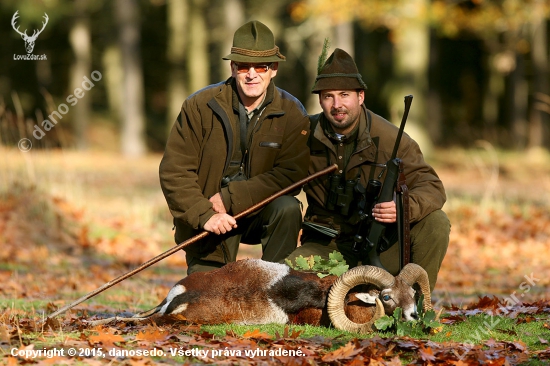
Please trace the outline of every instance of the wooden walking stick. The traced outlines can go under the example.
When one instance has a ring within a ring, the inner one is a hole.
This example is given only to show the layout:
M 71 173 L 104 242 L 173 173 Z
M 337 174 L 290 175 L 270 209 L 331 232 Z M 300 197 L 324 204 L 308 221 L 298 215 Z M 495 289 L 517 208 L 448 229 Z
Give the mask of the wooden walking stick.
M 70 304 L 65 306 L 51 314 L 46 319 L 50 319 L 59 315 L 81 303 L 93 297 L 109 288 L 138 273 L 152 265 L 182 249 L 189 245 L 198 241 L 209 235 L 209 232 L 205 231 L 179 244 L 165 252 L 149 260 L 133 270 L 122 275 L 117 278 L 106 283 L 104 285 L 82 297 Z M 266 205 L 277 198 L 292 192 L 314 179 L 329 173 L 337 169 L 337 165 L 334 164 L 295 183 L 287 187 L 247 209 L 235 215 L 234 218 L 237 220 L 245 217 Z

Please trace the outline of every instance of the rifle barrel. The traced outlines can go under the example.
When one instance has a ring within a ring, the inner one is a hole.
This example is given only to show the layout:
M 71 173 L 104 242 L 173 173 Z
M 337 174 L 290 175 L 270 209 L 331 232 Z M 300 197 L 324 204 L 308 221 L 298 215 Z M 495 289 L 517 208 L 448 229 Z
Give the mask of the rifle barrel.
M 394 147 L 390 160 L 392 160 L 396 158 L 398 149 L 400 144 L 400 142 L 408 116 L 412 102 L 413 97 L 412 95 L 408 95 L 404 97 L 405 106 L 404 115 L 403 113 L 402 119 Z

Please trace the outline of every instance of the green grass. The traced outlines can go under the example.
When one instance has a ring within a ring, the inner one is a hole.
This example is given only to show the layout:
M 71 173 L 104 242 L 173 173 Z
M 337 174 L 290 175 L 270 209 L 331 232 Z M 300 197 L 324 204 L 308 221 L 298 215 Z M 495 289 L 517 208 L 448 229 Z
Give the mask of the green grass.
M 548 346 L 540 342 L 539 338 L 550 338 L 550 331 L 543 326 L 550 318 L 549 314 L 536 315 L 534 321 L 517 324 L 518 319 L 526 318 L 524 316 L 513 319 L 501 316 L 491 316 L 483 314 L 467 317 L 466 321 L 451 325 L 444 326 L 442 331 L 434 335 L 428 336 L 428 339 L 438 342 L 454 341 L 464 343 L 480 344 L 492 338 L 496 341 L 514 341 L 521 340 L 532 350 L 544 349 Z
M 225 336 L 227 332 L 232 332 L 237 335 L 242 336 L 246 333 L 259 329 L 261 333 L 265 333 L 275 338 L 277 333 L 282 337 L 287 326 L 290 334 L 293 332 L 300 332 L 299 338 L 311 338 L 315 337 L 332 338 L 337 338 L 345 343 L 344 341 L 359 337 L 364 338 L 365 336 L 360 334 L 345 332 L 333 328 L 310 326 L 312 325 L 286 325 L 278 324 L 256 325 L 247 325 L 224 324 L 220 325 L 205 325 L 200 328 L 208 332 L 221 337 Z
M 530 352 L 546 349 L 549 345 L 540 341 L 550 339 L 550 331 L 547 324 L 550 323 L 550 314 L 545 313 L 533 315 L 520 316 L 516 319 L 500 316 L 492 316 L 481 314 L 465 317 L 464 321 L 449 325 L 444 325 L 437 334 L 412 333 L 411 338 L 429 340 L 442 344 L 452 342 L 465 344 L 482 345 L 489 340 L 511 342 L 522 341 Z M 210 333 L 213 341 L 224 341 L 225 336 L 247 337 L 246 332 L 251 333 L 258 330 L 272 340 L 284 336 L 286 327 L 288 337 L 293 336 L 323 345 L 326 352 L 333 351 L 345 345 L 351 340 L 371 338 L 377 336 L 384 338 L 393 338 L 395 342 L 401 341 L 391 332 L 379 332 L 368 334 L 351 333 L 331 328 L 302 325 L 283 325 L 279 324 L 251 325 L 221 324 L 223 325 L 202 325 L 198 331 L 187 332 L 185 326 L 173 328 L 181 335 L 188 335 Z M 0 311 L 4 312 L 15 309 L 18 311 L 9 317 L 17 317 L 22 322 L 30 318 L 36 321 L 34 331 L 28 329 L 23 336 L 24 344 L 33 344 L 37 347 L 56 348 L 68 338 L 77 339 L 83 334 L 88 336 L 94 334 L 93 330 L 84 328 L 78 331 L 62 328 L 53 330 L 41 328 L 39 321 L 44 319 L 44 314 L 50 312 L 45 310 L 48 304 L 44 300 L 2 299 L 0 303 Z M 128 307 L 127 303 L 115 301 L 99 296 L 93 299 L 94 305 L 103 305 L 111 308 Z M 416 360 L 418 356 L 413 353 L 401 352 L 400 356 L 403 364 Z M 133 337 L 144 328 L 129 329 L 124 331 L 124 337 Z M 547 360 L 539 360 L 533 355 L 526 365 L 543 365 Z M 103 311 L 99 308 L 95 312 L 88 309 L 84 312 L 76 311 L 78 315 L 90 316 Z M 193 361 L 189 358 L 169 356 L 169 360 L 177 362 Z M 110 296 L 125 296 L 132 294 L 126 290 L 118 290 Z M 128 342 L 122 348 L 132 349 L 136 346 L 133 342 Z M 262 336 L 255 339 L 260 347 L 270 342 L 261 341 Z M 150 308 L 145 300 L 139 307 L 143 310 Z M 136 298 L 141 298 L 141 294 L 134 294 Z M 482 348 L 489 349 L 488 345 Z
M 414 334 L 414 338 L 428 339 L 438 343 L 454 341 L 454 342 L 480 344 L 492 338 L 496 341 L 507 341 L 511 342 L 519 340 L 523 341 L 529 349 L 536 350 L 544 349 L 549 346 L 540 342 L 539 337 L 545 339 L 550 337 L 550 330 L 544 327 L 544 323 L 550 320 L 550 314 L 545 314 L 534 316 L 538 320 L 527 323 L 516 324 L 517 320 L 501 316 L 490 316 L 485 313 L 467 317 L 465 321 L 450 325 L 444 325 L 441 331 L 435 334 L 426 334 L 418 332 Z M 389 332 L 375 332 L 367 335 L 342 331 L 333 328 L 319 327 L 307 325 L 287 325 L 291 331 L 301 331 L 300 338 L 307 338 L 316 337 L 337 338 L 343 341 L 359 338 L 369 338 L 375 335 L 382 337 L 391 337 L 396 334 Z M 248 332 L 258 329 L 262 332 L 275 337 L 276 333 L 283 334 L 285 325 L 276 324 L 260 325 L 219 325 L 201 326 L 208 332 L 220 336 L 225 336 L 227 331 L 232 331 L 236 334 L 241 336 Z

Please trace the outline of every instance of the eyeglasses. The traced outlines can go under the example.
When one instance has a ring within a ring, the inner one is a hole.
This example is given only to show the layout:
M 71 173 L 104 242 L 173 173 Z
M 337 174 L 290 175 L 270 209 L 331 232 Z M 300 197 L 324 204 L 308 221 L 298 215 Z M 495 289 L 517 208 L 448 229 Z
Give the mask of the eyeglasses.
M 258 73 L 264 73 L 268 71 L 271 68 L 272 64 L 254 64 L 238 63 L 234 62 L 234 66 L 235 65 L 238 72 L 239 73 L 245 73 L 249 72 L 250 68 L 254 68 L 254 70 Z

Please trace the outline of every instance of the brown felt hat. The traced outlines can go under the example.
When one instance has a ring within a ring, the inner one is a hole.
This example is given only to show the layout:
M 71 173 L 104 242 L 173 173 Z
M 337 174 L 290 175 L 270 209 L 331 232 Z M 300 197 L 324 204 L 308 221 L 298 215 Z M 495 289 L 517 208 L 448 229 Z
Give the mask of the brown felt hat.
M 336 48 L 323 65 L 316 78 L 315 83 L 312 89 L 312 93 L 318 93 L 323 90 L 366 90 L 367 87 L 358 71 L 358 69 L 352 57 L 346 52 L 338 48 Z
M 231 53 L 222 59 L 240 62 L 254 63 L 275 62 L 279 62 L 286 61 L 286 58 L 279 52 L 279 48 L 275 45 L 274 36 L 270 29 L 265 25 L 258 21 L 250 21 L 239 28 L 235 33 L 233 39 L 233 45 L 231 49 Z

